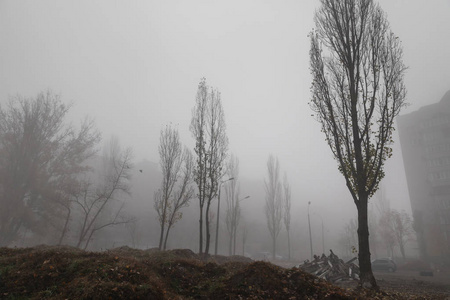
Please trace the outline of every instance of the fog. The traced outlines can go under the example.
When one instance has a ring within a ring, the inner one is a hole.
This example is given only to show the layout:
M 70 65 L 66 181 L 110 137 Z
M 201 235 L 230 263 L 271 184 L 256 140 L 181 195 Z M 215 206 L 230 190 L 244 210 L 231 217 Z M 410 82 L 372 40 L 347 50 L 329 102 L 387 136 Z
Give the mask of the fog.
M 309 107 L 311 77 L 309 71 L 309 33 L 314 26 L 313 15 L 319 3 L 315 0 L 295 1 L 209 1 L 203 0 L 181 1 L 32 1 L 0 0 L 0 102 L 3 106 L 10 97 L 19 94 L 28 98 L 49 89 L 61 96 L 64 102 L 73 104 L 69 118 L 75 124 L 86 115 L 93 117 L 104 139 L 116 135 L 122 146 L 133 148 L 135 164 L 144 172 L 134 171 L 131 207 L 147 201 L 145 210 L 138 211 L 144 243 L 139 247 L 156 246 L 158 229 L 153 210 L 153 187 L 159 186 L 159 177 L 146 168 L 157 168 L 160 130 L 168 123 L 176 124 L 183 143 L 193 150 L 194 140 L 189 130 L 198 82 L 205 76 L 207 83 L 221 92 L 229 141 L 229 151 L 240 159 L 241 195 L 251 197 L 242 203 L 242 222 L 247 222 L 255 228 L 248 239 L 253 251 L 270 251 L 270 240 L 264 218 L 264 197 L 263 182 L 267 172 L 266 163 L 270 153 L 279 159 L 281 172 L 286 174 L 292 187 L 292 251 L 298 259 L 309 258 L 307 210 L 309 200 L 314 251 L 321 252 L 321 227 L 323 219 L 326 248 L 336 247 L 338 237 L 349 220 L 356 217 L 356 208 L 317 123 Z M 407 100 L 410 104 L 402 113 L 407 113 L 436 102 L 450 89 L 450 61 L 449 57 L 450 1 L 382 0 L 380 4 L 388 16 L 392 30 L 403 41 L 404 61 L 409 68 L 406 74 Z M 386 163 L 386 176 L 382 185 L 392 208 L 411 212 L 399 141 L 396 134 L 393 157 Z M 180 243 L 172 243 L 171 247 L 198 247 L 192 240 L 198 237 L 196 232 L 184 233 L 183 228 L 197 229 L 197 202 L 194 198 L 181 222 L 175 226 L 173 234 L 180 239 Z M 278 243 L 284 243 L 284 232 Z

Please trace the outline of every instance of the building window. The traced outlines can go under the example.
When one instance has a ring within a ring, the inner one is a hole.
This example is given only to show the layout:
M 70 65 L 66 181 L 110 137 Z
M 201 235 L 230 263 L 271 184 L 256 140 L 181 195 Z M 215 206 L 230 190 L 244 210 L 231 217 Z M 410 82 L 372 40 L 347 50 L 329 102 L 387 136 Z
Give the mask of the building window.
M 441 172 L 437 172 L 429 173 L 428 176 L 429 180 L 434 181 L 441 180 L 445 180 L 450 179 L 450 171 L 439 171 Z
M 444 143 L 446 144 L 440 144 L 427 146 L 425 149 L 425 152 L 428 154 L 432 153 L 443 152 L 450 151 L 450 144 L 448 143 Z
M 440 134 L 437 132 L 432 132 L 430 133 L 424 134 L 423 139 L 426 144 L 433 143 L 439 140 L 440 140 Z
M 426 163 L 428 167 L 432 167 L 449 166 L 450 164 L 450 157 L 448 156 L 446 157 L 442 157 L 434 158 L 429 160 L 428 159 Z
M 449 123 L 449 119 L 448 116 L 439 116 L 432 119 L 426 120 L 420 123 L 419 127 L 423 129 L 424 128 L 426 128 L 438 126 L 444 124 Z

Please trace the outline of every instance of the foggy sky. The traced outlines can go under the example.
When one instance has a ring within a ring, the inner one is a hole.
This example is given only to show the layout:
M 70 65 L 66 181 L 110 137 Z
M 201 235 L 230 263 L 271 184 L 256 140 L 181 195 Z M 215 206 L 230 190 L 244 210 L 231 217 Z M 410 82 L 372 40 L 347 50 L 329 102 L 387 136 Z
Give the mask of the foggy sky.
M 315 0 L 247 1 L 182 0 L 178 1 L 43 1 L 0 0 L 0 103 L 4 104 L 10 96 L 18 94 L 31 97 L 48 88 L 60 94 L 64 102 L 74 102 L 71 118 L 75 123 L 86 115 L 93 117 L 104 138 L 117 134 L 122 145 L 132 147 L 137 160 L 146 159 L 157 162 L 160 129 L 170 122 L 178 125 L 182 141 L 192 149 L 194 144 L 189 128 L 198 83 L 202 77 L 207 77 L 207 83 L 221 91 L 231 151 L 240 159 L 241 177 L 261 180 L 265 176 L 267 159 L 270 153 L 278 157 L 282 172 L 286 171 L 291 184 L 294 211 L 304 211 L 308 201 L 312 201 L 312 210 L 321 211 L 324 218 L 335 213 L 335 207 L 344 206 L 342 219 L 356 211 L 336 164 L 307 103 L 310 97 L 309 48 L 308 32 L 313 28 L 313 14 L 319 2 Z M 387 14 L 393 31 L 402 41 L 404 48 L 404 63 L 410 67 L 406 74 L 407 100 L 411 104 L 403 113 L 411 112 L 424 105 L 436 102 L 450 89 L 450 0 L 384 0 L 379 2 Z M 410 209 L 398 138 L 396 136 L 394 155 L 387 165 L 386 192 L 394 207 Z M 242 193 L 247 194 L 243 185 Z

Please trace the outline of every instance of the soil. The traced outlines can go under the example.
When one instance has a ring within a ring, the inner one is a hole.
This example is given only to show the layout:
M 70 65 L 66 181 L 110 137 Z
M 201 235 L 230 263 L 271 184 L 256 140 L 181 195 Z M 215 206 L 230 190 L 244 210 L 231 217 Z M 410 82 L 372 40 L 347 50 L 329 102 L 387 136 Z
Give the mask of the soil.
M 0 299 L 450 299 L 450 283 L 445 280 L 448 274 L 443 274 L 442 278 L 437 276 L 431 278 L 419 278 L 411 273 L 375 273 L 381 288 L 380 293 L 365 289 L 355 290 L 356 282 L 341 283 L 338 287 L 296 268 L 285 268 L 266 262 L 256 261 L 240 256 L 213 256 L 201 257 L 190 250 L 184 249 L 161 251 L 156 249 L 140 250 L 123 247 L 103 252 L 89 252 L 69 247 L 38 246 L 31 248 L 0 248 Z

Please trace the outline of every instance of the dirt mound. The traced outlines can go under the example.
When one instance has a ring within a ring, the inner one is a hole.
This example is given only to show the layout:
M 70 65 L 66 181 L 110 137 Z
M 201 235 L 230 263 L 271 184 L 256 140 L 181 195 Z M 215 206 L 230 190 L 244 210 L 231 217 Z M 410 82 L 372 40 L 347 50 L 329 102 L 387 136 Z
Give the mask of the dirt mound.
M 236 255 L 230 256 L 216 255 L 214 256 L 210 256 L 208 260 L 209 261 L 214 262 L 218 264 L 223 264 L 231 262 L 248 263 L 250 263 L 254 261 L 248 257 Z
M 184 249 L 166 251 L 150 250 L 138 250 L 126 247 L 122 247 L 103 252 L 88 252 L 69 247 L 58 247 L 41 246 L 33 248 L 17 249 L 0 248 L 0 299 L 231 299 L 397 299 L 417 299 L 411 294 L 406 295 L 381 293 L 373 294 L 367 291 L 356 292 L 348 289 L 342 289 L 297 268 L 285 269 L 266 262 L 251 262 L 248 258 L 213 256 L 202 259 L 190 250 Z M 433 295 L 433 299 L 445 299 L 445 295 L 440 298 Z

